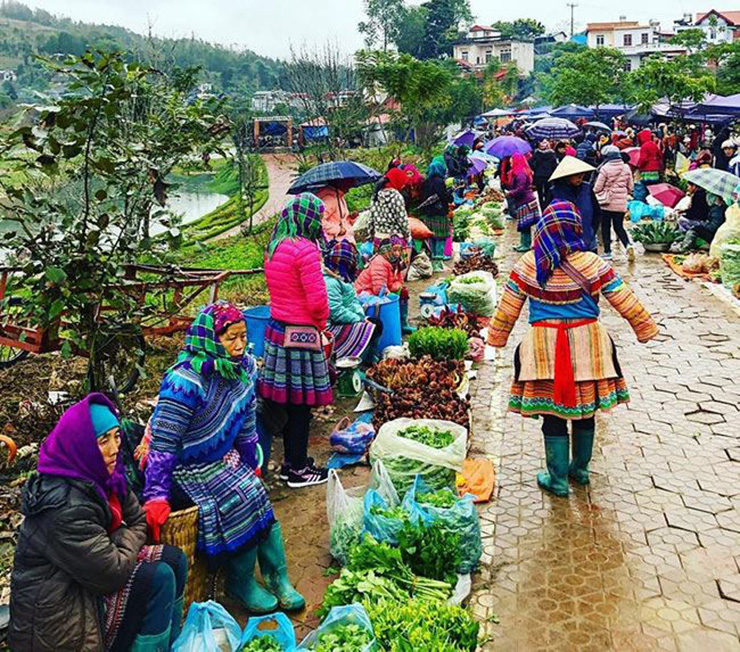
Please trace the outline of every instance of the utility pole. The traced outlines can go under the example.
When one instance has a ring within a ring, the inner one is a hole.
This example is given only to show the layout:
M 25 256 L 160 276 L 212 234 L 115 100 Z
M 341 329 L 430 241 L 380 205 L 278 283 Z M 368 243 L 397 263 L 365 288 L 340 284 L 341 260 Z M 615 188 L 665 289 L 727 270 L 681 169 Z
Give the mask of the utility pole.
M 574 9 L 579 5 L 575 3 L 567 3 L 566 7 L 567 6 L 570 7 L 571 14 L 570 27 L 570 33 L 571 39 L 574 35 Z

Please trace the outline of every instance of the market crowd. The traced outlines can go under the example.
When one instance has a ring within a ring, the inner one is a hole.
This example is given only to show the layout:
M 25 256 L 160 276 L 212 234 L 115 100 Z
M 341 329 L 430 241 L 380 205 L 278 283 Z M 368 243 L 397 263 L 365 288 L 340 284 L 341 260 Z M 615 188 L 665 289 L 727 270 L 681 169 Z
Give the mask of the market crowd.
M 532 152 L 502 158 L 493 181 L 481 169 L 471 172 L 469 154 L 485 147 L 480 137 L 469 146 L 450 145 L 430 162 L 424 174 L 416 167 L 394 159 L 376 183 L 369 209 L 361 216 L 349 212 L 345 195 L 351 185 L 340 181 L 292 197 L 280 213 L 265 254 L 265 275 L 271 301 L 261 368 L 249 351 L 243 310 L 222 301 L 203 308 L 190 327 L 182 350 L 164 376 L 156 406 L 133 460 L 124 455 L 127 432 L 116 408 L 103 394 L 92 394 L 68 409 L 41 447 L 38 468 L 23 490 L 22 524 L 12 578 L 10 643 L 13 650 L 167 650 L 180 631 L 188 563 L 179 548 L 161 544 L 161 533 L 173 512 L 195 505 L 199 508 L 198 550 L 211 566 L 225 569 L 226 592 L 255 614 L 301 609 L 306 604 L 289 579 L 281 527 L 260 476 L 266 472 L 274 435 L 282 435 L 284 454 L 278 475 L 294 490 L 327 482 L 327 471 L 309 453 L 313 409 L 333 403 L 334 359 L 349 358 L 375 362 L 383 326 L 373 309 L 380 302 L 397 302 L 403 332 L 411 332 L 407 280 L 412 269 L 441 272 L 452 255 L 451 208 L 473 198 L 489 183 L 500 183 L 520 234 L 521 259 L 515 265 L 489 327 L 488 344 L 504 347 L 527 299 L 531 327 L 516 353 L 509 408 L 525 417 L 542 416 L 547 469 L 536 478 L 541 487 L 561 497 L 569 493 L 569 479 L 586 485 L 595 432 L 595 413 L 628 401 L 629 393 L 612 340 L 599 322 L 601 295 L 632 325 L 639 341 L 646 342 L 658 334 L 655 322 L 610 264 L 612 229 L 630 258 L 635 254 L 624 224 L 628 200 L 642 188 L 661 181 L 683 156 L 689 166 L 736 170 L 740 164 L 734 140 L 689 128 L 684 134 L 668 126 L 639 130 L 617 124 L 610 134 L 587 129 L 574 140 L 536 141 Z M 683 218 L 686 232 L 681 248 L 693 246 L 698 237 L 708 241 L 723 219 L 721 199 L 693 186 Z M 137 494 L 131 480 L 138 472 L 143 479 Z M 259 565 L 263 582 L 254 576 Z

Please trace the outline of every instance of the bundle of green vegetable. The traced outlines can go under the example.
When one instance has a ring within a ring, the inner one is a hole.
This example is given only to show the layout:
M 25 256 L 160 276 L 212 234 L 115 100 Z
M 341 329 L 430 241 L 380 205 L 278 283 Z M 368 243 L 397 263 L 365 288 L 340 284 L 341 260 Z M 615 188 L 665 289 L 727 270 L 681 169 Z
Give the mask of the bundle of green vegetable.
M 458 533 L 451 531 L 442 522 L 437 522 L 426 525 L 420 521 L 415 524 L 406 522 L 398 534 L 398 546 L 403 560 L 410 568 L 414 574 L 446 582 L 453 586 L 457 581 L 457 572 L 461 557 L 460 553 L 461 537 Z
M 240 648 L 240 652 L 283 652 L 283 648 L 274 637 L 267 635 L 262 635 L 253 639 Z
M 469 238 L 472 221 L 472 211 L 462 211 L 458 210 L 453 215 L 453 240 L 456 242 L 464 242 Z
M 681 235 L 674 224 L 666 221 L 650 221 L 648 222 L 640 222 L 632 229 L 632 236 L 635 241 L 640 242 L 644 245 L 661 244 L 669 244 L 675 241 Z
M 455 438 L 454 434 L 448 430 L 438 430 L 422 425 L 412 425 L 398 432 L 398 436 L 416 441 L 433 448 L 439 449 L 444 448 L 452 444 Z
M 412 486 L 414 475 L 421 475 L 427 484 L 436 488 L 453 487 L 456 481 L 456 471 L 442 466 L 434 465 L 407 458 L 398 457 L 385 459 L 384 464 L 399 494 L 403 494 Z
M 320 614 L 322 618 L 335 606 L 350 604 L 357 602 L 371 603 L 383 599 L 403 601 L 412 596 L 424 600 L 446 601 L 449 597 L 452 589 L 451 584 L 433 579 L 415 576 L 409 567 L 403 560 L 400 550 L 385 543 L 379 543 L 367 534 L 363 541 L 352 549 L 348 567 L 342 570 L 340 577 L 331 584 L 326 591 Z
M 399 506 L 391 508 L 384 508 L 380 505 L 373 505 L 370 509 L 370 513 L 374 516 L 379 516 L 390 519 L 408 520 L 408 514 Z
M 447 292 L 448 302 L 462 304 L 467 311 L 477 316 L 485 316 L 490 317 L 493 313 L 495 308 L 493 290 L 495 283 L 493 275 L 489 272 L 475 271 L 456 277 L 451 283 Z
M 426 327 L 418 330 L 410 336 L 408 342 L 411 355 L 416 359 L 428 355 L 437 360 L 463 360 L 468 352 L 468 336 L 464 330 L 433 327 Z
M 725 287 L 731 290 L 740 282 L 740 244 L 723 244 L 720 249 L 720 268 L 722 283 Z
M 457 606 L 413 600 L 400 604 L 381 599 L 364 605 L 371 619 L 378 648 L 387 652 L 410 652 L 417 650 L 428 652 L 474 652 L 478 645 L 479 625 L 467 611 Z
M 346 624 L 334 627 L 330 631 L 320 634 L 315 644 L 310 649 L 314 652 L 363 652 L 368 644 L 373 640 L 370 632 L 356 624 Z
M 417 501 L 421 504 L 429 505 L 440 508 L 451 508 L 457 503 L 458 498 L 452 491 L 445 489 L 434 492 L 421 493 L 416 496 Z
M 363 527 L 361 515 L 359 520 L 353 516 L 341 516 L 330 526 L 330 551 L 333 557 L 342 564 L 346 565 L 352 547 L 358 543 L 361 539 Z

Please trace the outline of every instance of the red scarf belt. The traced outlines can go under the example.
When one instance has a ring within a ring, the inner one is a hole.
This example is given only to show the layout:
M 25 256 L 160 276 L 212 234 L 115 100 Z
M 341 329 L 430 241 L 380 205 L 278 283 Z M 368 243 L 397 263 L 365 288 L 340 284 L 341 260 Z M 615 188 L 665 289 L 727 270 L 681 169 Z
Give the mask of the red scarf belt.
M 554 377 L 554 403 L 568 407 L 576 407 L 575 381 L 571 356 L 570 344 L 567 334 L 568 330 L 596 322 L 596 319 L 583 319 L 578 321 L 554 323 L 545 321 L 535 323 L 534 327 L 557 329 Z

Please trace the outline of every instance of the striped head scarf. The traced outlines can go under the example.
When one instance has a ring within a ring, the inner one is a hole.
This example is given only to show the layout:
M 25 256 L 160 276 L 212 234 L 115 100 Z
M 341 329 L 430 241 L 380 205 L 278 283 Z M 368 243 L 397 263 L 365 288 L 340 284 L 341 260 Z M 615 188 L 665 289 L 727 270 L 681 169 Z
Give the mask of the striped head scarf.
M 200 374 L 208 374 L 214 371 L 226 379 L 248 382 L 254 365 L 250 355 L 244 355 L 240 360 L 230 357 L 218 338 L 230 325 L 244 320 L 243 313 L 234 305 L 224 301 L 220 301 L 204 308 L 197 316 L 187 331 L 185 345 L 172 369 L 183 367 L 192 369 Z
M 564 258 L 570 253 L 578 251 L 588 251 L 587 245 L 582 238 L 583 231 L 581 218 L 576 207 L 573 203 L 565 201 L 553 201 L 546 209 L 535 227 L 534 238 L 534 252 L 538 284 L 544 288 L 555 269 L 559 267 Z
M 404 247 L 405 241 L 400 236 L 392 236 L 389 238 L 385 238 L 379 241 L 377 245 L 377 254 L 386 258 L 389 262 L 395 266 L 397 266 L 401 263 L 402 255 L 394 254 L 393 249 L 397 246 Z
M 274 228 L 268 248 L 268 256 L 271 258 L 279 244 L 284 240 L 302 237 L 320 244 L 323 238 L 321 219 L 325 209 L 323 202 L 313 194 L 306 192 L 288 200 L 283 209 L 277 223 Z
M 350 242 L 346 240 L 337 241 L 333 240 L 328 246 L 324 258 L 324 265 L 326 269 L 340 276 L 342 280 L 348 283 L 353 283 L 357 277 L 358 255 L 356 247 Z
M 427 172 L 427 177 L 430 178 L 438 177 L 443 179 L 447 177 L 447 167 L 444 160 L 444 156 L 435 156 L 432 160 L 428 167 Z

